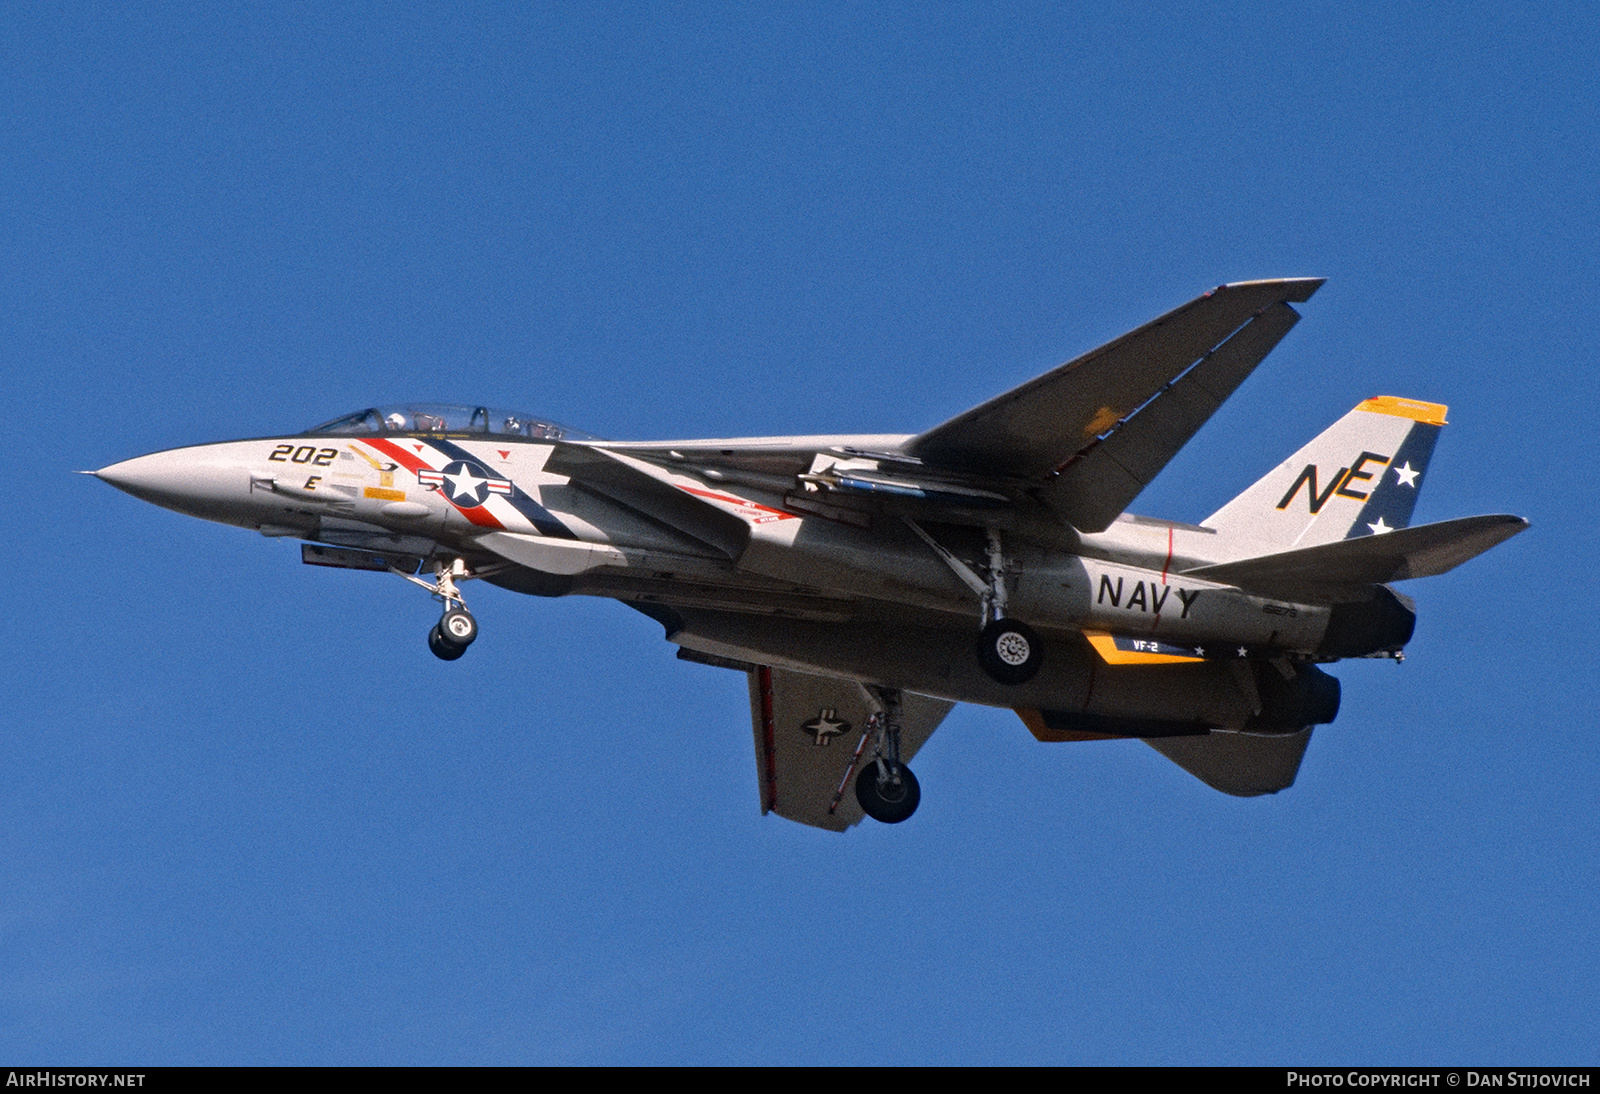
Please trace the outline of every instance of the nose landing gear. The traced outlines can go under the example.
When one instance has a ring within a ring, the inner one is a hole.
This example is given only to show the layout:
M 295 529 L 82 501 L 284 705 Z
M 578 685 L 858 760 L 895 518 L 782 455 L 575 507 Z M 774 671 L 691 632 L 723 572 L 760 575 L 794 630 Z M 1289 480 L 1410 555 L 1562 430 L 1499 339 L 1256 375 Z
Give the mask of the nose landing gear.
M 477 636 L 478 628 L 475 618 L 463 608 L 447 610 L 437 627 L 441 635 L 447 642 L 465 648 L 473 642 Z
M 443 602 L 444 612 L 440 620 L 428 633 L 428 645 L 431 652 L 441 660 L 452 661 L 460 658 L 478 635 L 478 625 L 475 619 L 467 610 L 456 584 L 457 579 L 464 580 L 469 576 L 465 562 L 457 557 L 448 565 L 439 562 L 435 571 L 436 581 L 430 582 L 391 567 L 394 572 L 431 592 L 435 598 Z
M 431 652 L 441 660 L 452 661 L 459 658 L 465 653 L 466 647 L 453 644 L 449 642 L 444 638 L 439 625 L 436 624 L 428 633 L 428 646 Z

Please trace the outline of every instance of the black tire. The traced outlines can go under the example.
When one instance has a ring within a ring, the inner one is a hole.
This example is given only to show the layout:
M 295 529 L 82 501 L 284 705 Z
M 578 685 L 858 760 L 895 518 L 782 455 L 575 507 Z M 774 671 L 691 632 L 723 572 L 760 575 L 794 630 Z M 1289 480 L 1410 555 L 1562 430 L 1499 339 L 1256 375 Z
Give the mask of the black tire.
M 465 610 L 456 609 L 445 612 L 437 627 L 442 639 L 448 644 L 459 647 L 463 652 L 477 638 L 478 626 L 473 616 Z
M 908 819 L 916 810 L 920 802 L 920 787 L 910 768 L 902 764 L 898 766 L 898 779 L 880 779 L 880 765 L 874 761 L 868 763 L 858 775 L 855 786 L 856 797 L 864 813 L 881 823 L 896 824 Z
M 441 632 L 439 625 L 435 625 L 430 631 L 428 637 L 428 645 L 431 652 L 441 660 L 450 661 L 458 659 L 465 653 L 465 647 L 456 645 L 448 641 Z
M 1001 684 L 1015 685 L 1025 683 L 1036 675 L 1042 663 L 1040 639 L 1033 629 L 1015 620 L 1005 619 L 994 621 L 985 626 L 978 637 L 977 650 L 978 659 L 985 672 Z

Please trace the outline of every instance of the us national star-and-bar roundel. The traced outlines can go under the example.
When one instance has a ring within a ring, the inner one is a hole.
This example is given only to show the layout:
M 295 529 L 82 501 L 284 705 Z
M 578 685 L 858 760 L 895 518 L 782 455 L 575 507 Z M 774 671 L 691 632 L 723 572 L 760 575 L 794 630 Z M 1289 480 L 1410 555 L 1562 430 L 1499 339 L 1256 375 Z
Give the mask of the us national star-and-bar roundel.
M 510 496 L 514 490 L 510 481 L 490 474 L 479 463 L 456 459 L 440 470 L 419 469 L 417 473 L 419 484 L 442 489 L 451 502 L 462 508 L 474 508 L 482 505 L 491 494 Z

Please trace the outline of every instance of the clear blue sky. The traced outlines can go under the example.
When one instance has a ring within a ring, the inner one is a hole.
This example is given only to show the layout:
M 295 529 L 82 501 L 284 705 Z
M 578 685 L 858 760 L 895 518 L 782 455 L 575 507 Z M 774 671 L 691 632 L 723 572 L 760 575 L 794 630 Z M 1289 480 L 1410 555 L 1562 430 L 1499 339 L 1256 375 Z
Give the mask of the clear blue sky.
M 0 348 L 15 411 L 0 524 L 12 593 L 0 755 L 0 1060 L 43 1063 L 690 1062 L 1594 1063 L 1600 1053 L 1594 471 L 1600 18 L 1578 5 L 1287 4 L 1277 5 L 178 5 L 14 6 L 0 26 Z M 1230 279 L 1327 276 L 1300 325 L 1134 508 L 1158 516 L 1199 519 L 1365 396 L 1392 393 L 1451 405 L 1417 521 L 1514 511 L 1534 529 L 1452 574 L 1407 586 L 1421 614 L 1408 662 L 1341 665 L 1343 713 L 1314 740 L 1296 788 L 1249 802 L 1217 795 L 1138 742 L 1040 746 L 1009 712 L 960 707 L 918 759 L 925 802 L 911 823 L 834 835 L 760 817 L 743 677 L 675 660 L 657 625 L 611 602 L 473 591 L 485 635 L 462 662 L 438 663 L 423 645 L 435 605 L 395 578 L 302 567 L 295 546 L 157 510 L 71 472 L 182 444 L 291 431 L 379 401 L 435 398 L 522 407 L 613 438 L 920 430 Z

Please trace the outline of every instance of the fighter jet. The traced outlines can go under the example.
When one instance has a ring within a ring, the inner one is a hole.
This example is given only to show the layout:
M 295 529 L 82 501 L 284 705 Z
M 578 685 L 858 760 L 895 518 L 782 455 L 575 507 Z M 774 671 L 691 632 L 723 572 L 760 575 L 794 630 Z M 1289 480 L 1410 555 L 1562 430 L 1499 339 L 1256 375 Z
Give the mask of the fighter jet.
M 614 598 L 661 623 L 680 658 L 747 673 L 761 811 L 840 831 L 867 817 L 893 824 L 912 816 L 922 793 L 908 763 L 957 701 L 1011 708 L 1041 742 L 1137 737 L 1219 791 L 1246 797 L 1291 786 L 1314 727 L 1335 719 L 1340 683 L 1319 666 L 1347 657 L 1400 658 L 1415 626 L 1414 602 L 1389 583 L 1443 573 L 1528 527 L 1519 516 L 1495 515 L 1410 525 L 1447 408 L 1392 395 L 1370 397 L 1199 525 L 1129 515 L 1123 511 L 1293 326 L 1320 278 L 1226 284 L 1127 334 L 920 434 L 607 442 L 540 417 L 490 407 L 416 404 L 372 407 L 296 434 L 158 451 L 92 473 L 129 494 L 175 511 L 303 542 L 303 563 L 396 574 L 430 592 L 443 606 L 427 644 L 444 661 L 459 659 L 479 634 L 461 591 L 471 579 L 538 596 L 590 595 Z

